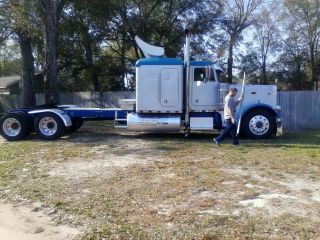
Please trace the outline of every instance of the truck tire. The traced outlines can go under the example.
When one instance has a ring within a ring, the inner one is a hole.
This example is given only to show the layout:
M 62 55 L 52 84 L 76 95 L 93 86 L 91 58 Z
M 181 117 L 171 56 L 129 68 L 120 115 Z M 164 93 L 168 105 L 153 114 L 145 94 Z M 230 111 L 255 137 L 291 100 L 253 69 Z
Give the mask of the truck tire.
M 0 133 L 2 137 L 9 141 L 16 141 L 25 139 L 31 132 L 32 127 L 31 124 L 29 117 L 22 113 L 7 113 L 1 118 L 0 123 L 1 128 L 0 129 Z
M 58 139 L 65 133 L 66 129 L 66 128 L 61 118 L 57 115 L 53 113 L 43 113 L 36 117 L 34 123 L 34 127 L 35 131 L 39 136 L 41 138 L 45 140 L 54 140 Z
M 74 118 L 76 119 L 72 119 L 72 126 L 68 128 L 68 132 L 71 133 L 75 132 L 82 127 L 83 123 L 83 119 L 79 118 Z
M 242 133 L 247 137 L 253 139 L 265 139 L 271 137 L 272 135 L 276 130 L 276 119 L 273 113 L 267 110 L 261 109 L 256 109 L 245 114 L 243 118 L 242 125 L 241 123 Z

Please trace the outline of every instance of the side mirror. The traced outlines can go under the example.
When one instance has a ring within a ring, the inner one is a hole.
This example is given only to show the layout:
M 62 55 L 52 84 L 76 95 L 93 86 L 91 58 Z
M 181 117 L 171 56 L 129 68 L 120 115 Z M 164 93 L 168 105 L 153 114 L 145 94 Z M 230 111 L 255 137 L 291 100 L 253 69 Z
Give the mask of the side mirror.
M 205 68 L 205 80 L 208 81 L 212 79 L 213 78 L 212 73 L 212 71 L 210 67 L 209 66 Z

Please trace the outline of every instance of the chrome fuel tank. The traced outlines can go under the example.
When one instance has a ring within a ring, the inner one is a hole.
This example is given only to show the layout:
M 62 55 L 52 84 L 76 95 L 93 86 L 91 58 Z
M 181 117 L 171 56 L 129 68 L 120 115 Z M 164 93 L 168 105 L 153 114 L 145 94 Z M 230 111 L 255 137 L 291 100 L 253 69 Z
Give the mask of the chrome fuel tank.
M 129 113 L 127 116 L 127 129 L 133 131 L 156 132 L 179 132 L 181 129 L 181 119 L 180 115 L 156 114 L 145 114 Z

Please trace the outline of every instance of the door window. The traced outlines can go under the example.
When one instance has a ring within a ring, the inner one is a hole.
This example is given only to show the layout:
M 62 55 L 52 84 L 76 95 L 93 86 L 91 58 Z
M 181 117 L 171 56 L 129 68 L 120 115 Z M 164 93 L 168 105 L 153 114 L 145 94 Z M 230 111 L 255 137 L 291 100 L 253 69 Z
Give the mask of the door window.
M 203 81 L 201 82 L 208 81 L 215 81 L 214 74 L 214 70 L 211 68 L 210 67 L 211 75 L 211 79 L 205 79 L 206 73 L 206 69 L 204 68 L 195 68 L 194 71 L 194 81 Z

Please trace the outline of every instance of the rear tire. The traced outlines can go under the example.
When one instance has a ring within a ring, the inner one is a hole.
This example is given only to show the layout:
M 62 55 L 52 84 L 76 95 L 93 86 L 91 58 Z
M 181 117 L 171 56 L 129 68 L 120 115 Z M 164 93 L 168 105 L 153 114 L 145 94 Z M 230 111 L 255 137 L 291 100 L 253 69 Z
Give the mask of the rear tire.
M 34 128 L 39 137 L 45 140 L 54 140 L 58 139 L 65 133 L 66 129 L 65 125 L 60 117 L 53 113 L 43 113 L 36 117 L 35 120 L 34 124 Z
M 262 109 L 258 109 L 256 110 L 250 111 L 250 112 L 244 115 L 242 124 L 241 125 L 242 131 L 246 137 L 253 139 L 263 139 L 270 138 L 272 135 L 276 130 L 276 119 L 273 113 L 269 111 Z
M 2 137 L 9 141 L 16 141 L 25 139 L 31 132 L 32 127 L 31 125 L 30 118 L 26 115 L 22 113 L 8 113 L 2 117 L 0 121 L 0 133 Z

